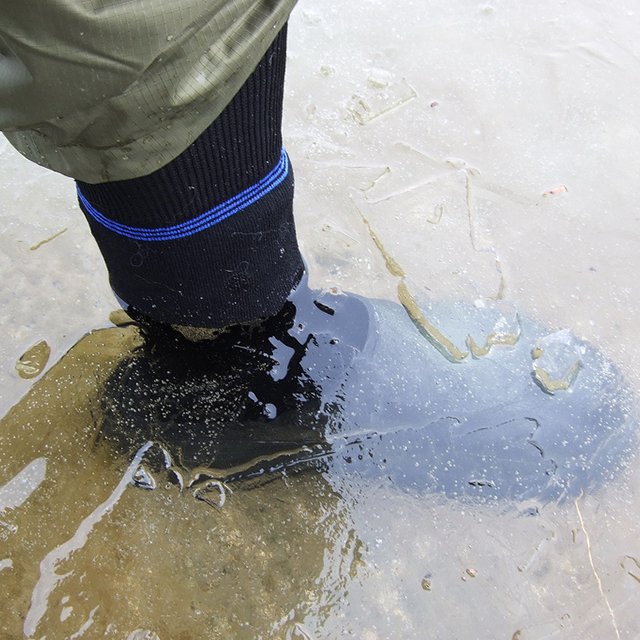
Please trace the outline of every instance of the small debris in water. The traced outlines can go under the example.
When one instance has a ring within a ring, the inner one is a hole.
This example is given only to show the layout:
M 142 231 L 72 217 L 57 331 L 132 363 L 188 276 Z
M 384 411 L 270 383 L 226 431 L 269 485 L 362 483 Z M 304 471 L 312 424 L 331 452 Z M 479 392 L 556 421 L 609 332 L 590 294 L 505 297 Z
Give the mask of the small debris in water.
M 492 488 L 496 486 L 495 485 L 492 481 L 483 479 L 473 479 L 468 481 L 468 484 L 473 487 L 488 487 Z
M 50 356 L 51 350 L 48 344 L 45 340 L 41 340 L 30 348 L 21 356 L 16 364 L 16 370 L 19 376 L 24 379 L 30 379 L 39 375 L 43 370 L 47 363 Z
M 130 483 L 137 487 L 148 490 L 152 490 L 156 488 L 156 481 L 143 465 L 140 465 L 134 474 Z
M 580 363 L 576 362 L 561 379 L 553 379 L 546 370 L 538 367 L 534 368 L 534 376 L 536 381 L 543 390 L 552 395 L 558 391 L 565 391 L 570 388 L 578 373 L 581 367 Z
M 43 240 L 36 243 L 30 247 L 30 251 L 35 251 L 43 245 L 55 239 L 60 236 L 67 231 L 66 227 L 51 236 Z
M 224 484 L 222 482 L 215 480 L 210 480 L 203 486 L 194 489 L 193 495 L 196 499 L 200 500 L 213 507 L 220 509 L 224 506 L 226 499 L 226 492 Z M 218 502 L 210 498 L 206 495 L 214 492 L 217 491 L 219 495 Z
M 477 570 L 473 568 L 467 568 L 466 571 L 466 573 L 469 577 L 474 578 L 477 576 Z
M 560 185 L 551 189 L 550 189 L 542 194 L 544 198 L 545 197 L 559 195 L 568 191 L 567 187 L 564 185 Z
M 428 573 L 422 578 L 421 582 L 421 586 L 423 590 L 428 591 L 432 591 L 432 586 L 431 575 L 432 574 Z
M 467 345 L 474 358 L 486 356 L 491 350 L 493 346 L 515 346 L 519 341 L 521 334 L 521 328 L 519 319 L 516 315 L 516 327 L 510 329 L 507 325 L 507 319 L 501 318 L 492 331 L 487 337 L 484 345 L 478 345 L 470 334 L 467 337 Z
M 533 374 L 535 382 L 547 393 L 553 395 L 558 391 L 565 391 L 570 389 L 583 365 L 581 357 L 583 349 L 570 332 L 565 329 L 546 336 L 538 341 L 531 351 L 531 355 L 533 362 Z
M 312 301 L 316 307 L 321 311 L 327 314 L 332 316 L 335 314 L 335 310 L 327 305 L 317 300 Z
M 543 355 L 544 351 L 541 347 L 537 347 L 532 348 L 531 352 L 531 356 L 533 360 L 539 359 L 542 355 Z

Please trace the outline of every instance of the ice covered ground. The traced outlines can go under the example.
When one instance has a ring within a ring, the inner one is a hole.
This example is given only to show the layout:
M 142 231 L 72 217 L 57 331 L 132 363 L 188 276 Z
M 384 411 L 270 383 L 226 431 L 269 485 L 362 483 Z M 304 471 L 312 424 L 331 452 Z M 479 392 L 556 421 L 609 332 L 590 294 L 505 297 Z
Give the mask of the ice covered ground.
M 573 0 L 537 3 L 391 0 L 345 3 L 334 0 L 302 0 L 291 20 L 286 111 L 286 142 L 297 176 L 297 225 L 315 286 L 336 286 L 370 296 L 395 298 L 397 281 L 388 271 L 364 220 L 406 272 L 412 291 L 439 299 L 461 299 L 480 306 L 496 298 L 554 329 L 567 328 L 596 345 L 623 370 L 632 387 L 640 393 L 640 354 L 636 345 L 640 287 L 637 279 L 640 214 L 635 200 L 640 169 L 639 9 L 632 0 L 611 3 Z M 336 637 L 343 631 L 361 638 L 636 638 L 640 633 L 636 610 L 640 578 L 637 516 L 640 476 L 632 470 L 599 493 L 525 518 L 526 508 L 505 513 L 377 490 L 357 497 L 342 492 L 352 529 L 345 534 L 343 552 L 327 550 L 322 576 L 326 598 L 297 611 L 295 620 L 281 622 L 275 637 Z M 0 410 L 4 413 L 32 384 L 15 375 L 15 361 L 26 348 L 43 338 L 50 342 L 53 363 L 86 331 L 106 324 L 114 304 L 100 258 L 74 200 L 72 182 L 28 163 L 1 143 L 0 314 L 4 337 L 0 345 Z M 355 569 L 340 573 L 340 557 Z

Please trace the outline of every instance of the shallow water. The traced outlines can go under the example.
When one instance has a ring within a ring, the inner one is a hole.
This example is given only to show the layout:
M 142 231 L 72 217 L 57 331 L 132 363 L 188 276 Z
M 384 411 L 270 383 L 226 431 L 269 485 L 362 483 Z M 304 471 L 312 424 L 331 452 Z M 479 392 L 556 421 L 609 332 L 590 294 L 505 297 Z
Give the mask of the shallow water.
M 334 638 L 344 634 L 360 638 L 638 638 L 636 606 L 640 588 L 639 475 L 634 464 L 595 489 L 559 502 L 488 503 L 448 498 L 437 492 L 398 491 L 392 483 L 349 476 L 303 473 L 234 489 L 220 511 L 148 469 L 158 485 L 153 492 L 129 485 L 131 460 L 95 444 L 97 391 L 136 336 L 115 328 L 108 339 L 94 333 L 86 354 L 104 364 L 44 380 L 36 404 L 27 397 L 3 423 L 2 494 L 0 581 L 3 594 L 0 630 L 9 637 L 145 637 Z M 633 2 L 512 3 L 373 1 L 347 7 L 338 2 L 305 0 L 291 20 L 287 107 L 287 148 L 296 166 L 297 220 L 313 284 L 396 300 L 398 277 L 390 274 L 362 216 L 402 267 L 414 296 L 483 306 L 497 298 L 554 331 L 566 328 L 595 345 L 620 369 L 636 395 L 640 390 L 636 329 L 638 322 L 638 215 L 635 201 L 640 167 L 638 14 Z M 16 359 L 42 338 L 52 347 L 51 365 L 88 330 L 105 325 L 114 302 L 67 180 L 44 173 L 4 149 L 2 155 L 1 313 L 5 340 L 0 347 L 0 406 L 4 413 L 34 385 L 14 372 Z
M 3 477 L 10 478 L 0 491 L 4 553 L 0 582 L 8 597 L 3 600 L 3 631 L 10 637 L 325 637 L 419 637 L 427 625 L 437 637 L 516 634 L 513 625 L 532 625 L 548 604 L 542 596 L 552 573 L 548 552 L 574 554 L 582 535 L 592 548 L 583 514 L 604 483 L 620 481 L 620 447 L 637 446 L 621 418 L 629 400 L 610 385 L 620 378 L 601 375 L 598 356 L 583 344 L 582 367 L 569 391 L 544 392 L 532 379 L 529 341 L 533 328 L 524 323 L 517 345 L 495 348 L 486 356 L 463 364 L 449 361 L 420 334 L 399 305 L 375 302 L 366 344 L 353 328 L 359 300 L 325 294 L 319 307 L 313 304 L 294 318 L 285 315 L 289 333 L 271 330 L 261 339 L 254 327 L 196 346 L 162 336 L 143 338 L 135 326 L 98 330 L 81 339 L 0 422 Z M 300 359 L 267 346 L 310 332 Z M 496 606 L 513 612 L 499 624 L 487 610 Z M 638 563 L 631 555 L 620 561 L 632 579 Z M 550 523 L 560 517 L 563 535 L 557 542 Z M 576 566 L 561 566 L 564 578 L 576 579 Z M 409 378 L 388 365 L 412 364 Z M 412 353 L 389 358 L 399 343 Z M 506 399 L 497 397 L 496 383 L 508 386 Z M 461 615 L 442 617 L 454 601 Z M 577 630 L 565 612 L 560 626 Z M 584 437 L 576 440 L 572 432 L 577 424 Z M 567 514 L 579 520 L 567 529 Z

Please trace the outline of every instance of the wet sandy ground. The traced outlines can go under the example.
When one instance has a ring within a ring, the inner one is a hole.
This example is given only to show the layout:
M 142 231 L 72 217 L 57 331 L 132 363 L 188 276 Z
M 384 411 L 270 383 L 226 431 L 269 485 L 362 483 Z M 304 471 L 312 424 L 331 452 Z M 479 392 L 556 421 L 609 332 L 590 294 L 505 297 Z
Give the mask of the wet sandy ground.
M 363 215 L 405 270 L 412 290 L 439 299 L 461 299 L 477 305 L 497 297 L 554 329 L 567 328 L 597 345 L 624 373 L 635 391 L 640 391 L 636 337 L 638 321 L 638 208 L 636 202 L 640 156 L 638 68 L 640 14 L 631 1 L 553 3 L 372 1 L 346 7 L 340 2 L 305 0 L 291 20 L 287 102 L 287 144 L 297 175 L 297 222 L 314 284 L 394 299 L 397 285 L 363 222 Z M 23 403 L 12 423 L 15 430 L 34 424 L 32 438 L 3 433 L 10 478 L 30 463 L 26 487 L 43 486 L 22 503 L 2 512 L 3 540 L 12 553 L 0 553 L 4 634 L 58 637 L 159 637 L 334 638 L 343 633 L 362 638 L 637 638 L 640 632 L 636 611 L 640 582 L 637 512 L 640 484 L 634 465 L 599 492 L 559 505 L 473 506 L 434 496 L 401 495 L 387 486 L 324 486 L 322 479 L 302 476 L 278 493 L 273 486 L 232 495 L 221 512 L 178 496 L 173 485 L 150 491 L 118 487 L 127 465 L 93 451 L 89 432 L 92 378 L 63 421 L 46 429 L 48 410 Z M 77 209 L 69 180 L 39 170 L 3 147 L 1 171 L 0 310 L 4 339 L 0 345 L 0 408 L 4 414 L 34 383 L 19 379 L 13 366 L 25 349 L 44 337 L 52 347 L 52 364 L 88 330 L 106 325 L 114 304 L 100 259 Z M 69 578 L 56 582 L 49 569 L 54 566 Z M 55 450 L 43 468 L 43 443 Z M 118 494 L 112 510 L 100 506 Z

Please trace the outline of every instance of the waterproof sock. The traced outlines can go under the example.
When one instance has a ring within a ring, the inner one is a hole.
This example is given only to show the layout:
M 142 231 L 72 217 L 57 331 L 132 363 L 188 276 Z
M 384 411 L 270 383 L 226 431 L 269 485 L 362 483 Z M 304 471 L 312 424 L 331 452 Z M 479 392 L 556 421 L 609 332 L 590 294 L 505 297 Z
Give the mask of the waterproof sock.
M 286 27 L 280 32 L 256 69 L 220 116 L 178 157 L 154 173 L 135 179 L 97 184 L 77 183 L 79 201 L 105 260 L 114 292 L 132 308 L 158 322 L 216 328 L 278 313 L 303 273 L 303 265 L 297 244 L 293 214 L 293 175 L 287 154 L 282 147 L 281 124 L 286 48 Z

